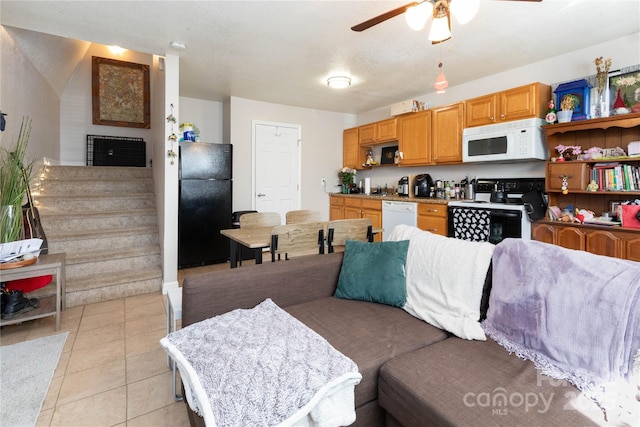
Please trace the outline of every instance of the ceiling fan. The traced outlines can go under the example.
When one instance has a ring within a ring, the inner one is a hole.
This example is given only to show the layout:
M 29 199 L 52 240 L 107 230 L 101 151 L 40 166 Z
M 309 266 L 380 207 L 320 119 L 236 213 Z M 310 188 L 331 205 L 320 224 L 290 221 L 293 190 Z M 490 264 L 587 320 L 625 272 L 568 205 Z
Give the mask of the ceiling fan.
M 451 36 L 451 11 L 461 24 L 468 22 L 475 16 L 479 6 L 479 0 L 422 0 L 413 2 L 389 11 L 351 27 L 353 31 L 360 32 L 401 14 L 406 13 L 407 22 L 411 28 L 418 31 L 422 29 L 430 17 L 434 17 L 429 37 L 433 44 L 439 43 L 449 39 Z M 519 1 L 540 2 L 543 0 L 506 0 L 509 1 Z

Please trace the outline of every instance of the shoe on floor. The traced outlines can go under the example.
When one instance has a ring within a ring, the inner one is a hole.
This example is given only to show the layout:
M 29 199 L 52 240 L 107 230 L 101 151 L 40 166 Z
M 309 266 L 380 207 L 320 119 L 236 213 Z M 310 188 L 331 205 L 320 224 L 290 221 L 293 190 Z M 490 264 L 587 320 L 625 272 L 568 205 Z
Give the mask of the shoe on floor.
M 27 298 L 22 291 L 12 291 L 6 292 L 4 308 L 2 312 L 2 318 L 5 319 L 13 317 L 19 314 L 39 307 L 39 302 L 37 298 Z

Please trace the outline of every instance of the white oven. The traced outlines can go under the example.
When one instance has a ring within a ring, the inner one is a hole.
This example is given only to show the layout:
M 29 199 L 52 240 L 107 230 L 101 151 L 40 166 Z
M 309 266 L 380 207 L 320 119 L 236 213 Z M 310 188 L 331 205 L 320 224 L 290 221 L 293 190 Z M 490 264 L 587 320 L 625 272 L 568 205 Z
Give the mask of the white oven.
M 479 179 L 476 184 L 476 200 L 471 201 L 461 200 L 451 201 L 448 205 L 448 236 L 471 241 L 486 241 L 496 244 L 507 238 L 531 239 L 531 221 L 529 217 L 531 206 L 527 206 L 522 199 L 523 194 L 530 192 L 541 192 L 544 188 L 544 178 L 521 178 L 519 179 Z M 503 196 L 500 203 L 491 200 L 497 185 L 503 189 Z

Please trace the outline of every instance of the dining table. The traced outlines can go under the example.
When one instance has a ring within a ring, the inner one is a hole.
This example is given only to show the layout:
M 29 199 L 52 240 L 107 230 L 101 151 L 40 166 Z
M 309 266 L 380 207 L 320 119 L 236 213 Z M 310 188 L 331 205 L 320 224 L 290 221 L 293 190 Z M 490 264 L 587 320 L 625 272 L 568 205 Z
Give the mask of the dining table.
M 230 242 L 230 268 L 237 268 L 240 250 L 240 246 L 246 247 L 252 250 L 255 256 L 255 264 L 262 264 L 262 253 L 265 248 L 269 248 L 271 244 L 271 232 L 274 226 L 267 226 L 265 227 L 235 228 L 229 229 L 223 229 L 219 232 L 224 236 L 228 237 Z M 371 230 L 373 234 L 381 233 L 384 229 L 375 227 Z

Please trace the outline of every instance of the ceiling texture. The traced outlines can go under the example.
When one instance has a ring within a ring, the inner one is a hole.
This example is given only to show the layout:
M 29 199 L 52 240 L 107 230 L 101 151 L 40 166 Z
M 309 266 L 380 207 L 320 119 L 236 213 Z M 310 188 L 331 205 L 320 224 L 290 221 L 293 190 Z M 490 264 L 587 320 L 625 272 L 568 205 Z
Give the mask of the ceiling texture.
M 450 87 L 606 41 L 640 32 L 640 0 L 544 0 L 540 2 L 492 0 L 481 0 L 478 14 L 470 23 L 460 26 L 452 16 L 452 39 L 433 46 L 427 38 L 428 28 L 418 32 L 409 29 L 402 14 L 360 33 L 352 31 L 351 27 L 377 15 L 410 2 L 406 1 L 303 1 L 21 1 L 0 0 L 0 21 L 12 34 L 37 41 L 36 66 L 59 94 L 73 71 L 64 61 L 80 61 L 71 45 L 78 47 L 87 42 L 118 46 L 139 52 L 160 55 L 174 54 L 180 57 L 180 96 L 221 102 L 231 96 L 280 104 L 355 114 L 434 92 L 433 86 L 441 59 Z M 333 73 L 352 77 L 352 87 L 339 90 L 329 88 L 325 81 Z M 187 50 L 177 52 L 168 45 L 172 40 L 186 44 Z

